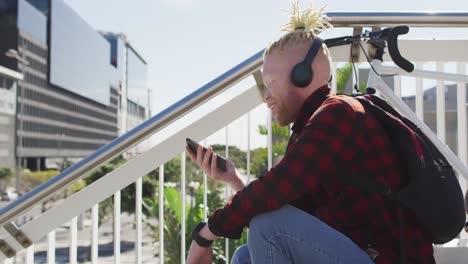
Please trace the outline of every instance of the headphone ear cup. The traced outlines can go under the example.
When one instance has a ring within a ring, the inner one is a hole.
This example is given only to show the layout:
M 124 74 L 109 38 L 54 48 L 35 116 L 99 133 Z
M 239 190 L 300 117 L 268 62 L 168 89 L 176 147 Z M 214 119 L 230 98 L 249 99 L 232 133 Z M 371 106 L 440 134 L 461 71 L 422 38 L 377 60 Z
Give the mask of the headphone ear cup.
M 303 88 L 310 84 L 313 78 L 313 72 L 310 64 L 309 66 L 305 61 L 300 63 L 296 64 L 291 72 L 291 76 L 290 77 L 292 83 L 296 86 L 300 88 Z

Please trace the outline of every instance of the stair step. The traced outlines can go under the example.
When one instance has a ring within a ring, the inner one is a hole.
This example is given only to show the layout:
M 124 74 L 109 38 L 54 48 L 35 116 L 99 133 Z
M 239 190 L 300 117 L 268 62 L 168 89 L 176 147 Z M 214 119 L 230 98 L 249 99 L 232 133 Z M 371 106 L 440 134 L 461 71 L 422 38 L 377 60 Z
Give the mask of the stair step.
M 437 264 L 467 264 L 468 262 L 468 248 L 464 247 L 435 247 L 434 250 L 434 256 Z

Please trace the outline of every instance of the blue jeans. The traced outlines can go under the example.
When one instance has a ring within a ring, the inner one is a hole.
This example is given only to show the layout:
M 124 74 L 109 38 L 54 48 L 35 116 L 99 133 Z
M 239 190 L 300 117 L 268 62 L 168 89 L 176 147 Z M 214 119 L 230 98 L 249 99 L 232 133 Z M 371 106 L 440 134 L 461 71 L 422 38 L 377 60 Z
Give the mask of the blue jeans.
M 280 209 L 260 215 L 251 220 L 248 238 L 248 245 L 244 245 L 238 248 L 233 256 L 231 264 L 242 264 L 253 263 L 258 264 L 271 263 L 278 264 L 291 263 L 300 264 L 304 263 L 311 264 L 327 264 L 331 263 L 354 264 L 369 264 L 373 263 L 370 257 L 352 241 L 344 235 L 313 216 L 290 205 L 286 205 Z

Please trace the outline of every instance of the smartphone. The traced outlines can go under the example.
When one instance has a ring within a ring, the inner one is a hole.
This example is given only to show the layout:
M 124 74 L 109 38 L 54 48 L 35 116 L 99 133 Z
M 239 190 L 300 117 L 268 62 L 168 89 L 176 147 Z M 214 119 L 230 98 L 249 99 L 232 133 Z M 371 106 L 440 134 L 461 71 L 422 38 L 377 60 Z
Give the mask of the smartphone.
M 225 172 L 227 171 L 227 162 L 225 158 L 219 155 L 217 155 L 217 159 L 216 162 L 217 168 Z M 196 155 L 199 144 L 195 141 L 191 140 L 190 138 L 186 138 L 186 141 L 187 145 L 192 152 L 193 153 Z M 204 156 L 207 151 L 207 148 L 203 147 L 203 154 Z M 209 160 L 210 166 L 211 164 L 212 155 Z

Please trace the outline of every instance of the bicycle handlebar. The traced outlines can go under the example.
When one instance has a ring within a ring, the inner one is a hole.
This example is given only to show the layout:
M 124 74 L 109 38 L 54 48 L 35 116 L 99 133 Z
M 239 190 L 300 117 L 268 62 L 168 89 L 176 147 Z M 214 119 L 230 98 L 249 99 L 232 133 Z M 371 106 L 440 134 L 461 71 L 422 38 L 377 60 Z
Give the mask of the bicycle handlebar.
M 403 69 L 408 72 L 412 72 L 414 69 L 414 65 L 409 61 L 402 57 L 398 47 L 398 36 L 401 35 L 405 34 L 409 32 L 409 27 L 407 26 L 398 26 L 393 28 L 389 31 L 387 40 L 389 53 L 392 59 L 395 63 L 396 64 Z
M 347 36 L 335 38 L 327 39 L 323 42 L 330 48 L 331 47 L 346 45 L 351 44 L 356 41 L 360 41 L 361 39 L 376 40 L 383 40 L 387 42 L 390 56 L 396 65 L 408 72 L 412 72 L 414 69 L 414 65 L 409 61 L 402 57 L 398 47 L 398 37 L 409 32 L 409 27 L 404 25 L 384 29 L 379 31 L 367 32 L 358 35 L 352 36 Z

